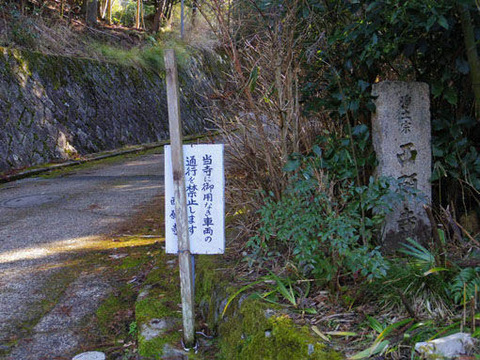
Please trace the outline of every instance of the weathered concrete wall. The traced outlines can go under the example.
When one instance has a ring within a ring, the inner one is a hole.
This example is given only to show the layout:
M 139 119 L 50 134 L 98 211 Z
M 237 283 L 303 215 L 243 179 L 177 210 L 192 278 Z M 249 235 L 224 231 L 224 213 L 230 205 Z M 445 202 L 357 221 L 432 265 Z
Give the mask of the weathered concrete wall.
M 165 88 L 163 76 L 153 72 L 132 67 L 99 62 L 92 60 L 47 55 L 0 48 L 0 171 L 34 165 L 58 159 L 66 159 L 76 154 L 86 154 L 128 145 L 158 141 L 168 137 L 168 123 Z M 192 58 L 189 65 L 180 70 L 182 118 L 186 133 L 201 132 L 208 116 L 205 102 L 200 94 L 207 94 L 210 78 L 202 72 L 202 55 Z

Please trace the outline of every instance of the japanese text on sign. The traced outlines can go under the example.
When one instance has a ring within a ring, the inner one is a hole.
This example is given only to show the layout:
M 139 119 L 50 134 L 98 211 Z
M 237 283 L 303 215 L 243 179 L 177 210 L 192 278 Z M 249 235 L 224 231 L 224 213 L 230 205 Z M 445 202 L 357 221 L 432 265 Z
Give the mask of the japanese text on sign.
M 191 254 L 222 254 L 224 250 L 224 177 L 223 154 L 223 145 L 183 145 L 187 210 L 188 232 Z M 178 247 L 173 178 L 171 159 L 171 148 L 167 145 L 165 149 L 165 199 L 166 253 L 178 253 Z

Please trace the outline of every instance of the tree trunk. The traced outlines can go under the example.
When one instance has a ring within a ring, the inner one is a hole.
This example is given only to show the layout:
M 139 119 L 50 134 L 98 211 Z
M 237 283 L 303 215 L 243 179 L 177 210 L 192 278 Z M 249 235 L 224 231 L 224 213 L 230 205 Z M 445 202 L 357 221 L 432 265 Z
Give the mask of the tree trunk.
M 141 29 L 146 29 L 144 19 L 145 10 L 144 9 L 144 5 L 142 1 L 141 3 L 141 12 L 140 17 Z
M 95 26 L 97 22 L 98 2 L 97 0 L 86 0 L 86 21 L 87 25 L 91 26 Z
M 196 17 L 197 13 L 197 0 L 193 0 L 192 3 L 192 16 L 191 20 L 192 28 L 196 27 L 195 26 Z
M 139 29 L 140 27 L 140 14 L 141 0 L 137 0 L 137 9 L 136 13 L 135 28 Z
M 107 7 L 108 0 L 100 0 L 100 7 L 99 5 L 100 11 L 100 18 L 103 20 L 105 20 Z
M 464 39 L 470 71 L 470 76 L 475 99 L 475 114 L 477 121 L 480 121 L 480 66 L 474 33 L 470 12 L 466 5 L 458 4 L 458 8 Z
M 153 33 L 157 33 L 160 29 L 161 24 L 161 20 L 163 16 L 164 7 L 165 1 L 162 1 L 158 6 L 155 13 L 154 18 L 152 30 Z
M 107 0 L 107 4 L 106 13 L 107 24 L 110 25 L 112 24 L 112 6 L 113 0 Z
M 170 22 L 172 12 L 173 8 L 173 3 L 172 1 L 168 1 L 167 6 L 168 4 L 167 10 L 165 12 L 165 16 L 166 20 Z

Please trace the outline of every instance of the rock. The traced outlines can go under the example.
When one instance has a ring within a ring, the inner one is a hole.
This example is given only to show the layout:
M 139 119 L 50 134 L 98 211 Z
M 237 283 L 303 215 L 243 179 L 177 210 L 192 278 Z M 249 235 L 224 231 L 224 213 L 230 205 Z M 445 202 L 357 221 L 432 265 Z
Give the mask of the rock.
M 92 351 L 90 352 L 85 352 L 77 355 L 71 360 L 104 360 L 106 359 L 106 355 L 104 353 L 96 351 Z
M 467 353 L 473 345 L 473 340 L 470 334 L 464 333 L 457 333 L 452 335 L 445 337 L 426 342 L 420 342 L 415 345 L 415 350 L 422 355 L 429 356 L 433 355 L 442 356 L 447 358 L 451 358 Z
M 172 318 L 165 318 L 161 319 L 154 319 L 150 320 L 147 324 L 142 324 L 140 328 L 140 335 L 147 341 L 151 340 L 164 334 L 169 330 L 176 326 L 177 320 Z
M 187 354 L 187 352 L 175 348 L 169 344 L 165 344 L 163 350 L 163 354 L 161 358 L 163 359 L 174 360 L 182 360 L 186 358 Z
M 264 313 L 265 314 L 265 318 L 268 319 L 275 315 L 277 313 L 272 309 L 266 309 Z
M 146 286 L 139 294 L 137 297 L 137 301 L 139 301 L 145 298 L 149 295 L 149 291 L 151 288 L 151 286 Z
M 128 254 L 122 253 L 118 254 L 115 254 L 109 255 L 109 258 L 111 258 L 115 260 L 124 258 L 128 256 Z

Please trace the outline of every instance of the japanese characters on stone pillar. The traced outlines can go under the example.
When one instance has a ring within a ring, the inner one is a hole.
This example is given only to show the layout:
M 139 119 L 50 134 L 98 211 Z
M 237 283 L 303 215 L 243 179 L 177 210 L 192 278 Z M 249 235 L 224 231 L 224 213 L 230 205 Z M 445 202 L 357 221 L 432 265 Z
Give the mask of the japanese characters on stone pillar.
M 184 157 L 185 179 L 187 206 L 188 232 L 190 245 L 190 253 L 195 254 L 223 254 L 225 241 L 224 228 L 224 180 L 223 145 L 218 144 L 212 145 L 184 145 L 183 149 Z M 176 226 L 175 201 L 173 193 L 173 176 L 171 166 L 171 148 L 167 145 L 165 149 L 165 206 L 166 212 L 165 216 L 166 232 L 166 252 L 176 254 L 178 250 L 178 246 Z
M 409 237 L 423 243 L 429 239 L 431 234 L 431 226 L 423 205 L 431 203 L 431 133 L 429 103 L 429 89 L 426 83 L 387 81 L 373 85 L 372 95 L 376 97 L 376 112 L 373 117 L 372 130 L 373 143 L 378 161 L 377 175 L 398 178 L 400 186 L 410 187 L 418 190 L 423 196 L 395 205 L 393 212 L 387 216 L 384 226 L 382 238 L 385 250 L 392 250 L 396 248 Z

